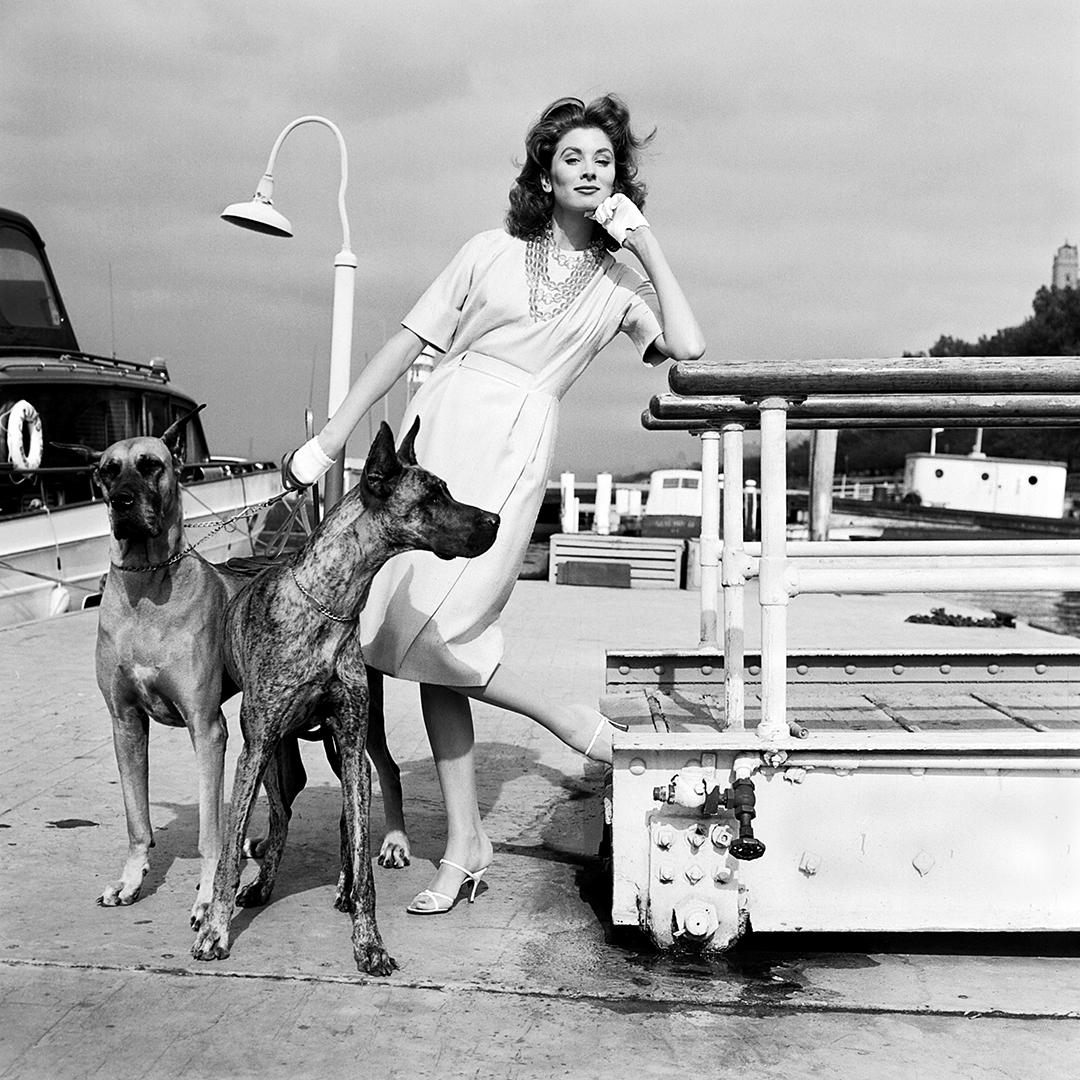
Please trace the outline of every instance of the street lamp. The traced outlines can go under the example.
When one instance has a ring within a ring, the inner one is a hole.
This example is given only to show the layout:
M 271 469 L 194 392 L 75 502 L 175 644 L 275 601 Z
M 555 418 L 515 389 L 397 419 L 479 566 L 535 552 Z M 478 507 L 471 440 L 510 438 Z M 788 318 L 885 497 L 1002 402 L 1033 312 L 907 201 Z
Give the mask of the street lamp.
M 284 128 L 273 145 L 265 172 L 251 201 L 229 205 L 221 214 L 222 219 L 235 225 L 272 236 L 292 237 L 292 225 L 273 205 L 273 172 L 277 154 L 286 136 L 299 125 L 314 122 L 328 127 L 336 136 L 340 152 L 340 182 L 338 194 L 338 206 L 342 229 L 342 247 L 334 259 L 334 284 L 328 403 L 328 417 L 334 414 L 348 393 L 350 381 L 353 309 L 357 260 L 351 249 L 349 225 L 345 205 L 345 194 L 348 176 L 347 150 L 341 130 L 328 119 L 315 115 L 299 117 Z M 344 492 L 344 448 L 325 478 L 324 496 L 326 507 L 334 506 Z

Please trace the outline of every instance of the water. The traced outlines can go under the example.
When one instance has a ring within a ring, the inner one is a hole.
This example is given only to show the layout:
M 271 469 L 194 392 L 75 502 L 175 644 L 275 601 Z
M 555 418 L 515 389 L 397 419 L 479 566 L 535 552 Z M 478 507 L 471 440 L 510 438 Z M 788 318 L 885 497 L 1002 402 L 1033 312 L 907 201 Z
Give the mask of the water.
M 952 592 L 942 595 L 942 599 L 988 611 L 1002 611 L 1011 613 L 1020 620 L 1042 629 L 1065 635 L 1080 637 L 1080 593 L 1074 592 Z

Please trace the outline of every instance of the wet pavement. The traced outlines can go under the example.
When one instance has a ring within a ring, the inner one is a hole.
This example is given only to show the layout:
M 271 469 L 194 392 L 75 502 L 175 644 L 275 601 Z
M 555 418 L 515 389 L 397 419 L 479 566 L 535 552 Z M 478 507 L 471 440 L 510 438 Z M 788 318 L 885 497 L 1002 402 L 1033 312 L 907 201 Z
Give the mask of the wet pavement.
M 376 868 L 379 928 L 401 968 L 387 980 L 358 975 L 352 963 L 348 919 L 331 908 L 337 869 L 339 793 L 317 746 L 304 749 L 310 785 L 298 801 L 277 889 L 268 906 L 236 914 L 232 956 L 210 965 L 192 960 L 188 915 L 198 874 L 194 758 L 184 733 L 155 726 L 151 739 L 150 788 L 157 845 L 140 902 L 125 909 L 98 909 L 93 900 L 118 871 L 125 846 L 123 811 L 107 715 L 92 675 L 95 612 L 0 632 L 0 776 L 0 881 L 4 892 L 0 957 L 0 1078 L 333 1076 L 356 1072 L 376 1077 L 810 1076 L 823 1077 L 1072 1077 L 1080 1054 L 1080 944 L 1075 935 L 753 937 L 724 960 L 661 956 L 606 923 L 604 879 L 598 859 L 600 770 L 527 721 L 486 707 L 476 709 L 481 809 L 497 855 L 476 903 L 435 918 L 408 917 L 403 908 L 428 882 L 443 845 L 441 801 L 412 683 L 388 683 L 388 741 L 402 768 L 414 863 L 400 872 Z M 686 592 L 576 588 L 521 581 L 506 613 L 507 663 L 532 672 L 554 697 L 594 702 L 603 691 L 603 649 L 692 646 L 697 638 L 697 598 Z M 799 598 L 791 607 L 792 646 L 818 645 L 824 624 L 832 647 L 989 647 L 1069 644 L 1043 631 L 914 626 L 903 618 L 929 608 L 929 597 L 824 597 Z M 230 782 L 239 742 L 234 723 L 227 768 Z M 377 835 L 383 815 L 376 799 L 372 825 Z

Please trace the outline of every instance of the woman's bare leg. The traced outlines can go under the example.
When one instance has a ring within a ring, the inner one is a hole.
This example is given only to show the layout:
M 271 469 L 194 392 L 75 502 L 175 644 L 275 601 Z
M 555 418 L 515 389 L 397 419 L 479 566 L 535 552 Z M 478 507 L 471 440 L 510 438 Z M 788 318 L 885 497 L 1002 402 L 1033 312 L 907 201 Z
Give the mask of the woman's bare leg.
M 570 747 L 583 753 L 587 750 L 592 759 L 609 764 L 612 760 L 612 728 L 598 710 L 579 704 L 564 705 L 550 701 L 541 689 L 529 683 L 516 672 L 503 665 L 498 665 L 486 686 L 462 688 L 462 693 L 486 703 L 524 715 L 540 724 Z
M 475 773 L 474 737 L 470 701 L 459 692 L 443 687 L 421 684 L 421 702 L 424 720 L 436 767 L 447 813 L 447 840 L 444 858 L 472 871 L 488 865 L 492 857 L 492 845 L 483 829 L 478 807 Z M 459 891 L 463 878 L 460 872 L 441 865 L 429 887 L 432 891 L 453 897 Z

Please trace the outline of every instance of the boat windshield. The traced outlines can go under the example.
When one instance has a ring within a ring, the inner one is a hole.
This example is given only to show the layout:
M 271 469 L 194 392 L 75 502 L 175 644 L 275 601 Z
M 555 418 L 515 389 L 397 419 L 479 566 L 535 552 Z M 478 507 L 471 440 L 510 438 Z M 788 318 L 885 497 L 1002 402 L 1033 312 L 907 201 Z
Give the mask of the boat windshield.
M 6 225 L 0 225 L 0 341 L 14 330 L 58 330 L 63 324 L 63 314 L 40 257 L 31 239 L 22 230 Z

